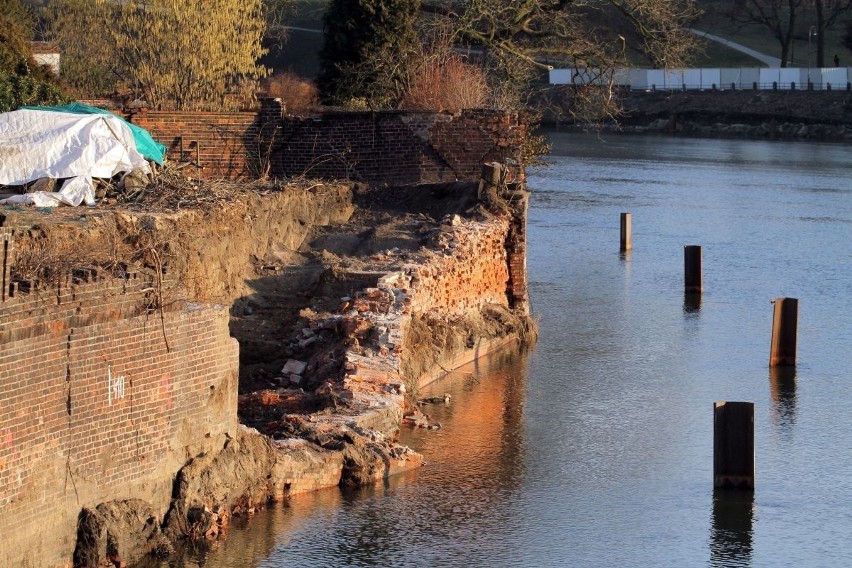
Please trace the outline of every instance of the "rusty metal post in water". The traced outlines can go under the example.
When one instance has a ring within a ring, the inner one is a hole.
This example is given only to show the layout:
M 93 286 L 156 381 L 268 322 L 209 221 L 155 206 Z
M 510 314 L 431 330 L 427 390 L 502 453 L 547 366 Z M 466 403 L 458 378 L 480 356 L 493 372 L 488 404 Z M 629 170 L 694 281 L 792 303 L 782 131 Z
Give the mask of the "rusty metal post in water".
M 632 230 L 631 213 L 621 213 L 620 230 L 620 251 L 625 252 L 632 249 L 632 239 L 631 232 Z
M 714 487 L 719 488 L 746 489 L 755 489 L 754 445 L 754 402 L 714 402 Z
M 701 246 L 695 245 L 686 245 L 684 248 L 684 261 L 685 293 L 701 293 L 703 290 L 702 277 L 702 255 Z
M 771 338 L 770 367 L 779 366 L 796 366 L 798 306 L 798 298 L 777 298 L 773 301 L 774 307 L 772 334 Z

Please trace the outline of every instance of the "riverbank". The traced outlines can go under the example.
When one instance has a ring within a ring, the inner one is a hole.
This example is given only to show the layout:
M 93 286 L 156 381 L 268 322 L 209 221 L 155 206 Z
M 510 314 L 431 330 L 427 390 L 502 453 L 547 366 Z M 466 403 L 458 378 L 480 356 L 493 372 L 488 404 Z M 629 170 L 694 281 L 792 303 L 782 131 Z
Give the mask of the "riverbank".
M 163 175 L 131 203 L 105 200 L 96 210 L 2 208 L 4 250 L 14 269 L 14 295 L 4 299 L 4 346 L 0 358 L 12 370 L 17 347 L 29 350 L 33 336 L 58 345 L 68 385 L 65 422 L 55 424 L 68 444 L 86 436 L 64 436 L 90 426 L 118 427 L 136 440 L 130 447 L 116 439 L 94 453 L 92 464 L 70 444 L 65 469 L 73 480 L 74 500 L 48 478 L 30 480 L 27 455 L 38 447 L 10 446 L 15 458 L 0 464 L 0 476 L 17 475 L 4 486 L 0 534 L 16 535 L 20 548 L 0 538 L 0 558 L 15 566 L 23 558 L 40 565 L 57 565 L 75 533 L 74 566 L 95 566 L 104 561 L 131 563 L 149 553 L 167 557 L 180 543 L 213 541 L 226 531 L 230 517 L 250 515 L 265 503 L 323 487 L 365 485 L 421 464 L 421 457 L 395 442 L 404 415 L 424 426 L 434 426 L 416 409 L 419 384 L 491 349 L 532 342 L 535 330 L 527 310 L 524 266 L 527 191 L 519 184 L 463 182 L 397 187 L 301 180 L 284 184 L 206 182 Z M 193 333 L 177 333 L 173 323 L 206 313 L 218 323 L 206 331 L 214 340 L 210 349 Z M 116 477 L 125 460 L 130 470 L 105 501 L 102 479 Z M 215 376 L 195 377 L 221 351 Z M 82 408 L 93 408 L 99 422 L 86 423 Z M 214 415 L 219 424 L 202 422 L 192 412 Z M 20 411 L 31 406 L 21 386 Z M 16 429 L 14 443 L 24 439 L 24 430 Z M 239 342 L 239 367 L 233 356 Z M 55 372 L 44 377 L 52 385 Z
M 726 90 L 722 91 L 662 91 L 650 92 L 620 91 L 618 97 L 623 113 L 617 119 L 600 122 L 594 126 L 604 130 L 638 134 L 657 133 L 710 137 L 805 140 L 840 142 L 852 142 L 852 92 L 846 91 L 771 90 L 749 91 Z M 563 128 L 589 130 L 591 125 L 562 120 L 552 115 L 544 122 Z

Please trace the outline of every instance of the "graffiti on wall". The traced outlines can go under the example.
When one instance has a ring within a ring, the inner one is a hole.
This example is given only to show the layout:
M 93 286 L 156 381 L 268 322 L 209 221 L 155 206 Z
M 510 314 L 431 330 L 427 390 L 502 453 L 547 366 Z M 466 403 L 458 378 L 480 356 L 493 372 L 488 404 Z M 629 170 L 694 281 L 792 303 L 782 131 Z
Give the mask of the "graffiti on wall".
M 113 401 L 124 399 L 126 394 L 125 389 L 125 375 L 120 375 L 114 377 L 112 373 L 111 364 L 108 368 L 108 403 L 111 407 Z

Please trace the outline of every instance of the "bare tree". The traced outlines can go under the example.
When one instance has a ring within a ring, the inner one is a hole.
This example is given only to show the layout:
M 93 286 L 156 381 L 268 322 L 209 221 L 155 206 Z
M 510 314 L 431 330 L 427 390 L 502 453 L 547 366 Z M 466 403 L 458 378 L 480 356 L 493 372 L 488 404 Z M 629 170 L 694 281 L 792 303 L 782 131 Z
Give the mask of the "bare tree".
M 593 70 L 596 75 L 595 85 L 587 89 L 575 87 L 573 95 L 600 108 L 606 114 L 613 113 L 610 68 L 627 63 L 628 55 L 638 55 L 653 67 L 676 67 L 686 64 L 695 43 L 686 25 L 700 13 L 692 0 L 468 0 L 450 1 L 424 0 L 421 11 L 431 17 L 431 23 L 452 30 L 453 42 L 476 53 L 492 78 L 492 91 L 498 96 L 511 94 L 505 92 L 506 86 L 513 86 L 515 99 L 520 94 L 516 88 L 529 84 L 532 78 L 556 66 Z
M 779 42 L 780 50 L 781 67 L 787 67 L 791 59 L 791 49 L 798 19 L 801 14 L 803 0 L 741 0 L 743 1 L 729 3 L 728 13 L 733 22 L 746 27 L 754 26 L 764 28 Z
M 812 0 L 815 19 L 816 49 L 816 67 L 825 67 L 825 43 L 826 31 L 838 24 L 843 17 L 848 15 L 852 6 L 852 0 Z

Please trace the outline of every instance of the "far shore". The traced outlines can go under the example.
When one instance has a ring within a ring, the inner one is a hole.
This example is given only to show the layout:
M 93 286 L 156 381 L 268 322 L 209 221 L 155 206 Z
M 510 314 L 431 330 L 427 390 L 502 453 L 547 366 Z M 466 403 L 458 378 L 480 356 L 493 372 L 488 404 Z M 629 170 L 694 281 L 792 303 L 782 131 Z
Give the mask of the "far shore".
M 670 134 L 709 137 L 792 140 L 806 140 L 830 142 L 852 142 L 852 91 L 808 91 L 727 90 L 723 91 L 624 91 L 619 94 L 624 114 L 615 121 L 610 120 L 591 125 L 565 120 L 552 115 L 544 117 L 543 126 L 582 131 L 595 129 L 640 134 Z

